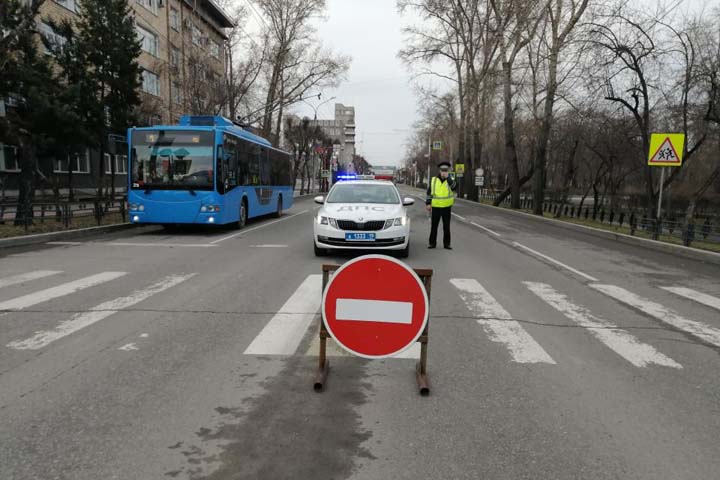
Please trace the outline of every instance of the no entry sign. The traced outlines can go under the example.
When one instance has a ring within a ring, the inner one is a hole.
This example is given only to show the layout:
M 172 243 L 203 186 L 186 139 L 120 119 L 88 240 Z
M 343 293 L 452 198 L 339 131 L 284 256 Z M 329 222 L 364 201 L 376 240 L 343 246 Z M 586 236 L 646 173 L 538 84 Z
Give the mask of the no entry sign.
M 323 294 L 323 320 L 327 329 L 341 347 L 353 354 L 367 358 L 384 358 L 401 352 L 416 342 L 423 331 L 428 320 L 429 302 L 423 283 L 415 272 L 405 264 L 391 257 L 379 255 L 367 255 L 349 261 L 337 270 L 328 283 Z

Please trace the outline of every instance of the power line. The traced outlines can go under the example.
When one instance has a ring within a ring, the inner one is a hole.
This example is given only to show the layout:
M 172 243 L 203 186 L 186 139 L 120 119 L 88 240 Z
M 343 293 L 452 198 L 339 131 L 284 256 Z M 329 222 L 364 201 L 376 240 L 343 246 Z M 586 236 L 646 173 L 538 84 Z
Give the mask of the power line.
M 257 11 L 251 0 L 245 0 L 245 3 L 249 5 L 252 10 L 257 18 L 259 18 L 266 27 L 266 28 L 270 28 L 265 20 Z

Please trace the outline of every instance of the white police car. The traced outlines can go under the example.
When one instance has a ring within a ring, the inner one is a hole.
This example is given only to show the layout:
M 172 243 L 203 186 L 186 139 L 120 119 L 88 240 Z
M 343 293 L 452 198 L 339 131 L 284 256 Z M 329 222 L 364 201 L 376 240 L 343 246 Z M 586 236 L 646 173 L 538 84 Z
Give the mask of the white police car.
M 314 221 L 314 251 L 317 256 L 322 256 L 329 250 L 368 250 L 372 249 L 396 251 L 400 257 L 407 257 L 409 252 L 410 220 L 405 207 L 414 204 L 413 198 L 401 198 L 400 194 L 393 183 L 384 181 L 347 181 L 334 184 L 326 197 L 320 196 L 315 198 L 315 202 L 324 206 L 319 210 Z

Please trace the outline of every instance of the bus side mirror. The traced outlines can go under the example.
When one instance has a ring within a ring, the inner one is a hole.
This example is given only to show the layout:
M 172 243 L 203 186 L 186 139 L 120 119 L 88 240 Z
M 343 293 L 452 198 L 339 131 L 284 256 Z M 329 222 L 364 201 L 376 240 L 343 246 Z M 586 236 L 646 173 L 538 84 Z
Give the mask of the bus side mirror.
M 315 203 L 323 205 L 325 202 L 324 196 L 316 196 L 314 199 Z

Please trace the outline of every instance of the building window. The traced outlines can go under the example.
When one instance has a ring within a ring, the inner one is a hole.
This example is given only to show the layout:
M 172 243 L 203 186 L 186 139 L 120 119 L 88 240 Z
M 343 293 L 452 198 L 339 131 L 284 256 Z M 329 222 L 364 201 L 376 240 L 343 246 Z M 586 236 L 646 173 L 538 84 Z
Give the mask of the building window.
M 44 22 L 40 22 L 39 25 L 40 34 L 44 37 L 45 41 L 49 44 L 52 49 L 60 49 L 65 46 L 66 41 L 65 37 L 56 33 L 54 29 L 48 24 Z M 48 48 L 48 46 L 43 43 L 44 50 L 46 54 L 50 55 L 54 54 L 52 50 Z
M 196 26 L 193 23 L 192 28 L 192 41 L 193 45 L 198 46 L 200 46 L 202 42 L 202 33 L 200 29 Z
M 214 58 L 219 59 L 220 55 L 220 45 L 217 41 L 212 41 L 211 44 L 211 54 Z
M 106 153 L 104 156 L 104 166 L 106 174 L 112 174 L 112 167 L 111 160 L 115 162 L 115 174 L 127 174 L 127 155 L 111 155 Z
M 121 174 L 127 174 L 127 155 L 115 155 L 116 169 L 116 173 Z
M 136 0 L 136 3 L 142 6 L 156 15 L 158 14 L 158 0 Z
M 181 53 L 179 49 L 175 47 L 171 47 L 171 65 L 174 67 L 179 68 L 180 66 L 180 59 Z
M 71 11 L 75 13 L 79 13 L 79 2 L 75 0 L 55 0 L 55 4 L 56 3 Z
M 89 152 L 87 151 L 84 153 L 78 153 L 69 155 L 67 159 L 55 159 L 53 173 L 68 173 L 68 165 L 69 163 L 73 173 L 90 174 L 90 165 Z
M 170 25 L 174 30 L 179 31 L 180 22 L 179 19 L 179 13 L 177 9 L 171 7 L 170 12 Z
M 176 104 L 182 104 L 183 102 L 183 96 L 182 87 L 180 83 L 178 82 L 173 82 L 172 85 L 172 89 L 171 96 L 173 100 Z
M 160 81 L 158 75 L 154 73 L 147 70 L 143 70 L 142 74 L 143 84 L 143 91 L 156 96 L 160 96 Z
M 19 172 L 20 170 L 19 162 L 17 156 L 17 148 L 13 146 L 0 144 L 0 171 L 7 172 Z
M 139 40 L 141 41 L 142 50 L 152 55 L 157 57 L 158 53 L 158 37 L 153 33 L 145 29 L 138 24 L 136 27 Z

